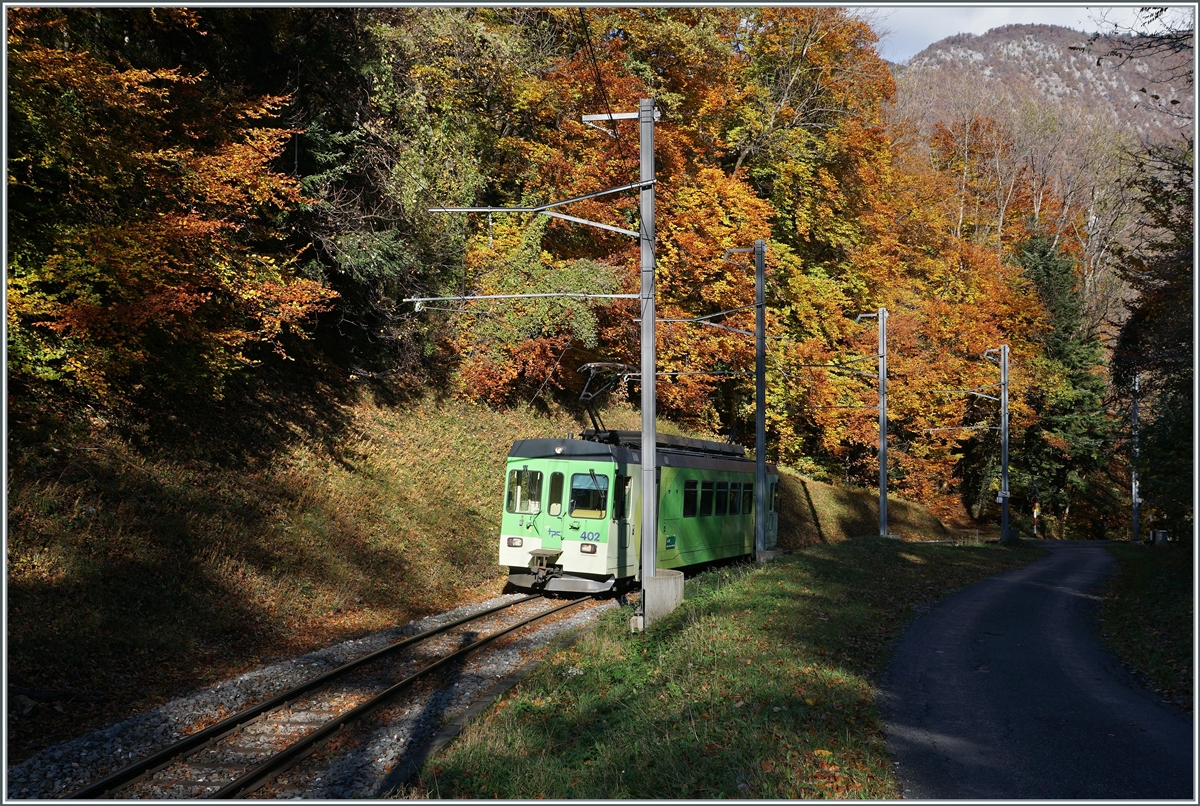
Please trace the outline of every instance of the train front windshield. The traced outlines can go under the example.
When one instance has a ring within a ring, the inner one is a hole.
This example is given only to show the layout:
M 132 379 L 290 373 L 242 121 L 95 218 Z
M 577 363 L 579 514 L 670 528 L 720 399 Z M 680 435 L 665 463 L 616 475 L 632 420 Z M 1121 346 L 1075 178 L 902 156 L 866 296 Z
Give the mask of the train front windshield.
M 572 475 L 569 513 L 570 517 L 591 518 L 602 518 L 606 517 L 609 481 L 608 477 L 593 473 Z
M 507 512 L 528 514 L 540 512 L 542 482 L 543 474 L 539 471 L 530 471 L 526 469 L 514 469 L 509 472 L 508 492 L 506 503 Z

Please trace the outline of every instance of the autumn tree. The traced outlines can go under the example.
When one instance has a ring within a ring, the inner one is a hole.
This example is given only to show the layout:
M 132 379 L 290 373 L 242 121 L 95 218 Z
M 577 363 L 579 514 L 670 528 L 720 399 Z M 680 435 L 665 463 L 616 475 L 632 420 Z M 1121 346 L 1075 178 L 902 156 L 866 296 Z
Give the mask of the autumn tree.
M 1120 273 L 1133 292 L 1112 359 L 1114 399 L 1128 417 L 1134 379 L 1140 380 L 1142 408 L 1141 443 L 1137 467 L 1142 482 L 1141 494 L 1151 514 L 1156 512 L 1171 531 L 1181 535 L 1193 528 L 1194 465 L 1192 427 L 1194 368 L 1194 144 L 1192 95 L 1194 87 L 1194 10 L 1159 7 L 1142 8 L 1132 28 L 1114 30 L 1118 34 L 1129 34 L 1092 51 L 1100 58 L 1141 69 L 1146 62 L 1157 66 L 1148 73 L 1149 86 L 1162 88 L 1150 97 L 1161 114 L 1179 125 L 1179 135 L 1172 141 L 1147 145 L 1133 155 L 1136 197 L 1139 210 L 1135 234 L 1116 252 Z
M 1125 287 L 1115 272 L 1114 248 L 1129 238 L 1134 198 L 1129 191 L 1130 164 L 1125 157 L 1136 141 L 1135 133 L 1103 112 L 1068 104 L 1048 104 L 1044 95 L 1030 80 L 1009 75 L 1000 80 L 981 67 L 942 70 L 919 67 L 904 70 L 898 80 L 897 100 L 890 110 L 892 131 L 903 138 L 903 148 L 956 179 L 954 191 L 940 201 L 956 218 L 956 234 L 991 244 L 1001 259 L 1007 259 L 1014 247 L 1032 232 L 1043 232 L 1078 256 L 1082 266 L 1084 299 L 1089 330 L 1111 336 Z
M 9 153 L 8 171 L 9 227 L 8 306 L 9 376 L 18 393 L 51 385 L 101 400 L 146 389 L 218 390 L 228 373 L 254 362 L 262 345 L 282 352 L 287 333 L 296 334 L 333 296 L 325 287 L 296 273 L 297 252 L 286 243 L 287 215 L 304 202 L 298 184 L 271 166 L 293 134 L 276 117 L 286 100 L 281 96 L 231 97 L 215 90 L 208 76 L 175 68 L 138 68 L 121 59 L 107 61 L 72 36 L 72 23 L 91 17 L 91 10 L 8 9 Z M 155 26 L 186 30 L 200 25 L 192 12 L 168 10 L 153 18 Z

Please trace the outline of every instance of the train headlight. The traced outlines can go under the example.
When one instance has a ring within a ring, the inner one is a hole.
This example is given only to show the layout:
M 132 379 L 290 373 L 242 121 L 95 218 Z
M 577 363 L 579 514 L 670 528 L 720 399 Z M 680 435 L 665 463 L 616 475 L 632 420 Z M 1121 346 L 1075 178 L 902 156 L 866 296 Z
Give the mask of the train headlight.
M 520 537 L 508 537 L 507 540 L 507 545 L 510 547 L 522 547 L 523 543 L 523 539 Z
M 555 454 L 560 455 L 563 453 L 563 446 L 555 446 L 554 450 Z
M 597 552 L 597 548 L 596 544 L 592 543 L 581 543 L 580 548 L 581 552 L 585 554 L 594 554 Z

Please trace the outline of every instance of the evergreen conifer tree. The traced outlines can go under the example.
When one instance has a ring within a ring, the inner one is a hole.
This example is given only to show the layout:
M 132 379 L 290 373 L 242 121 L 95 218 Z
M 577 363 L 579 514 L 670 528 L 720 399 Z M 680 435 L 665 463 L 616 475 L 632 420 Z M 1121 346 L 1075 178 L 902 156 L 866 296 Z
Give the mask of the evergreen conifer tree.
M 1045 350 L 1038 360 L 1042 382 L 1028 392 L 1028 401 L 1038 416 L 1013 452 L 1013 485 L 1016 491 L 1027 490 L 1025 510 L 1030 511 L 1033 480 L 1037 481 L 1041 511 L 1050 518 L 1059 537 L 1082 528 L 1088 532 L 1079 536 L 1099 536 L 1110 510 L 1118 506 L 1112 484 L 1103 477 L 1112 449 L 1113 427 L 1105 412 L 1106 385 L 1103 368 L 1103 350 L 1097 337 L 1086 331 L 1082 298 L 1077 285 L 1075 260 L 1058 250 L 1049 236 L 1035 234 L 1020 245 L 1014 257 L 1034 286 L 1048 314 L 1050 328 L 1041 336 Z

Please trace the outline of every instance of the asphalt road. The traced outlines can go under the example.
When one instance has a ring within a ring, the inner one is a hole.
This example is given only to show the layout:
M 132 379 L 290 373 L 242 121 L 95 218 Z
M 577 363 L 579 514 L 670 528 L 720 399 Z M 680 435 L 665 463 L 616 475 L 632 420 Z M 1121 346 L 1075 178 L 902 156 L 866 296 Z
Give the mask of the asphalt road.
M 906 799 L 1194 799 L 1194 736 L 1192 717 L 1141 686 L 1100 642 L 1096 619 L 1102 584 L 1116 562 L 1100 542 L 1041 542 L 1050 556 L 955 593 L 914 622 L 902 637 L 881 684 L 881 705 L 891 752 Z

